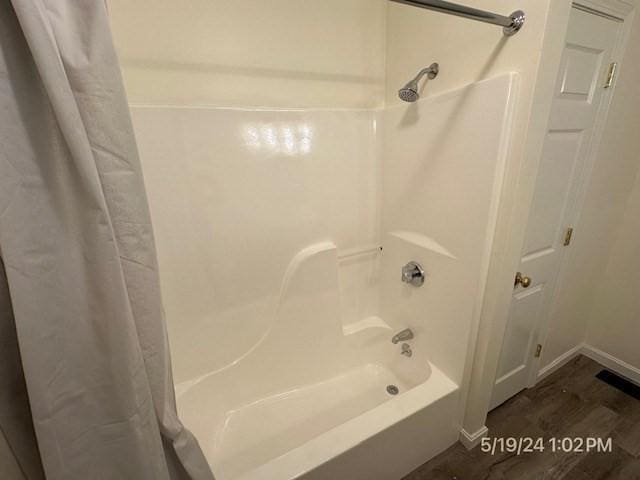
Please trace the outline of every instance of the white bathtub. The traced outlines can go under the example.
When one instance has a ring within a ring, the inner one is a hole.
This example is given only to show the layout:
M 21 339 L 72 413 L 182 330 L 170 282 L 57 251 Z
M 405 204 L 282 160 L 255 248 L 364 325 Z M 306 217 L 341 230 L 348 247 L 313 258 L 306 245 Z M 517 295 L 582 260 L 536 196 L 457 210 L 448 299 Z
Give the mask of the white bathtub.
M 286 274 L 275 322 L 259 343 L 239 360 L 218 371 L 178 385 L 178 403 L 182 418 L 198 439 L 219 480 L 280 480 L 297 478 L 385 480 L 398 479 L 455 441 L 457 433 L 454 423 L 458 386 L 428 360 L 428 352 L 419 347 L 419 339 L 411 340 L 412 357 L 402 356 L 400 344 L 391 344 L 392 331 L 380 318 L 369 319 L 358 326 L 343 329 L 339 312 L 336 247 L 330 243 L 320 243 L 303 250 L 292 262 Z M 391 384 L 399 389 L 398 395 L 392 395 L 386 390 Z

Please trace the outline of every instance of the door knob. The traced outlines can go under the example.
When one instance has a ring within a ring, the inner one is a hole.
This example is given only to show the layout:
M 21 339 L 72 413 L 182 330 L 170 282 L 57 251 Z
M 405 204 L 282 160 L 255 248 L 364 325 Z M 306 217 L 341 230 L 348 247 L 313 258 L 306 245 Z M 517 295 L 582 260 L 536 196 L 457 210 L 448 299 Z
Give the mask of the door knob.
M 528 288 L 531 284 L 531 278 L 526 276 L 523 276 L 521 272 L 517 272 L 516 275 L 514 283 L 514 288 L 515 288 L 519 285 L 520 285 L 524 288 Z

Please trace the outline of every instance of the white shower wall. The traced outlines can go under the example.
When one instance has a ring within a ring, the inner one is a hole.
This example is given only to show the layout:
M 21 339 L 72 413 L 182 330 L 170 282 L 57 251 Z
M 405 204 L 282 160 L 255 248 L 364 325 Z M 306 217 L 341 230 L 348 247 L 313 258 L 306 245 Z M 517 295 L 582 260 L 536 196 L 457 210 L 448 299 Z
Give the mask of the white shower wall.
M 131 107 L 157 238 L 163 292 L 174 358 L 175 377 L 178 383 L 224 367 L 239 358 L 257 342 L 273 322 L 281 285 L 288 263 L 302 249 L 321 241 L 333 241 L 341 254 L 378 246 L 380 160 L 375 137 L 378 113 L 374 110 L 307 111 L 145 107 Z M 343 326 L 376 314 L 376 252 L 343 259 L 339 264 Z
M 296 478 L 296 472 L 313 470 L 318 478 L 398 478 L 457 440 L 464 369 L 484 288 L 506 158 L 517 74 L 504 75 L 412 104 L 372 110 L 259 110 L 212 108 L 132 107 L 158 246 L 161 277 L 181 418 L 199 439 L 219 478 Z M 425 284 L 419 289 L 400 281 L 401 266 L 412 259 L 420 262 L 428 272 Z M 390 342 L 392 335 L 408 327 L 414 331 L 411 356 L 401 355 L 401 346 Z M 371 460 L 369 454 L 397 437 L 396 448 Z M 354 448 L 366 441 L 376 446 L 363 457 Z M 386 393 L 390 384 L 402 393 L 395 398 Z M 433 433 L 424 441 L 424 427 Z
M 411 326 L 420 339 L 420 347 L 454 382 L 461 384 L 470 333 L 478 312 L 490 252 L 509 129 L 507 108 L 513 105 L 513 75 L 506 75 L 416 104 L 380 110 L 256 110 L 213 108 L 132 107 L 133 116 L 157 238 L 162 285 L 178 385 L 231 365 L 258 344 L 274 324 L 288 270 L 300 252 L 322 242 L 336 245 L 340 305 L 326 310 L 326 322 L 340 322 L 346 335 L 371 326 L 397 330 Z M 418 291 L 400 282 L 400 267 L 412 259 L 422 262 L 427 270 L 427 284 Z M 467 115 L 455 117 L 463 109 Z
M 497 221 L 498 203 L 502 189 L 518 82 L 516 74 L 505 74 L 407 106 L 398 105 L 385 110 L 383 131 L 382 232 L 385 249 L 381 279 L 381 316 L 399 325 L 411 327 L 435 364 L 458 385 L 462 385 L 466 361 L 476 339 L 471 337 L 477 330 Z M 399 267 L 410 260 L 420 261 L 426 271 L 426 283 L 419 289 L 408 289 L 398 279 Z
M 375 152 L 376 108 L 384 103 L 386 14 L 388 0 L 290 0 L 229 2 L 225 0 L 199 0 L 187 3 L 172 0 L 108 1 L 114 38 L 119 55 L 142 158 L 158 244 L 164 300 L 173 352 L 190 351 L 189 355 L 174 354 L 173 364 L 177 383 L 228 364 L 252 346 L 271 323 L 286 265 L 299 250 L 315 242 L 332 239 L 342 253 L 378 245 L 379 160 Z M 341 318 L 345 326 L 377 313 L 377 263 L 375 253 L 340 260 Z M 303 112 L 284 108 L 306 108 Z

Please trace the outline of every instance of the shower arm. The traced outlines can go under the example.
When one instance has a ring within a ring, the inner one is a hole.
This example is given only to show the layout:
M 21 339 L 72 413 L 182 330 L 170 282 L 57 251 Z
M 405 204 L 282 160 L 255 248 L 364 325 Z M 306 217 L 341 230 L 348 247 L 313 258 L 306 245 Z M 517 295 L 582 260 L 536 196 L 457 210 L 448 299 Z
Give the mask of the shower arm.
M 427 67 L 423 68 L 417 75 L 413 80 L 414 81 L 419 81 L 424 75 L 428 75 L 429 80 L 430 79 L 435 79 L 439 72 L 439 67 L 438 63 L 434 63 Z
M 503 27 L 503 32 L 505 36 L 511 36 L 518 32 L 524 24 L 525 20 L 525 13 L 520 10 L 515 11 L 509 17 L 465 6 L 442 0 L 390 0 L 394 2 L 431 10 L 470 19 Z

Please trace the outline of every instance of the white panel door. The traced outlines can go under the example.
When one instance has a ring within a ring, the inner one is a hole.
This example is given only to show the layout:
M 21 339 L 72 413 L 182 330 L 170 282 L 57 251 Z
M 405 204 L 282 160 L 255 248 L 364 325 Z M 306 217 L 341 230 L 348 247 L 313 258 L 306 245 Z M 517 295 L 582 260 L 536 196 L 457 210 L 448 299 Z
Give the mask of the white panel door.
M 526 281 L 515 286 L 490 407 L 495 407 L 528 386 L 537 348 L 536 340 L 540 323 L 549 313 L 555 283 L 562 258 L 569 247 L 565 245 L 566 234 L 576 216 L 578 190 L 583 181 L 585 162 L 591 147 L 594 127 L 603 99 L 613 52 L 621 30 L 621 22 L 573 7 L 571 14 L 567 36 L 554 96 L 551 116 L 536 184 L 534 198 L 527 225 L 526 237 L 519 270 Z

